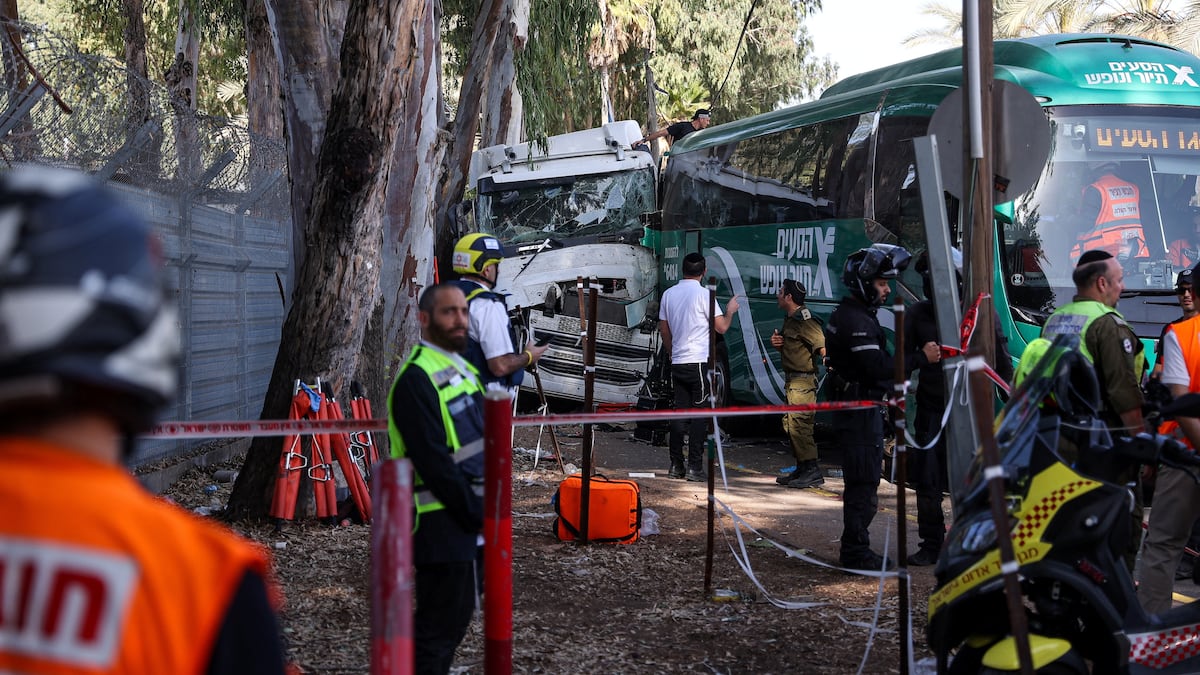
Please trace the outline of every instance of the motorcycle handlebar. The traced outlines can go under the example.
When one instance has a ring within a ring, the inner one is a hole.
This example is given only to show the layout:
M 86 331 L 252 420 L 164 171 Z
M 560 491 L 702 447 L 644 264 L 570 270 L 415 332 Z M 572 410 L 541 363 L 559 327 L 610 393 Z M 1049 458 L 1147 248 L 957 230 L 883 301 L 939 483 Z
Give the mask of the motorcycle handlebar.
M 1123 439 L 1127 455 L 1137 459 L 1142 463 L 1151 464 L 1159 463 L 1185 471 L 1200 485 L 1200 478 L 1192 468 L 1200 467 L 1200 455 L 1191 448 L 1172 437 L 1158 434 L 1142 433 Z

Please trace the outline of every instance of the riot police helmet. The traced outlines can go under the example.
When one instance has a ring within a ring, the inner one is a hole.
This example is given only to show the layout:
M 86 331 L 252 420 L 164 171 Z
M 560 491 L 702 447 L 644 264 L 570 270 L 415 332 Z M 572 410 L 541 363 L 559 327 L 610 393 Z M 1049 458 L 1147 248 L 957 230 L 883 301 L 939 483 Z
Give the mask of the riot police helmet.
M 887 244 L 875 244 L 871 246 L 860 249 L 847 257 L 842 274 L 842 281 L 854 297 L 869 305 L 876 306 L 883 304 L 884 299 L 875 289 L 873 283 L 876 279 L 895 279 L 907 268 L 912 256 L 904 247 Z

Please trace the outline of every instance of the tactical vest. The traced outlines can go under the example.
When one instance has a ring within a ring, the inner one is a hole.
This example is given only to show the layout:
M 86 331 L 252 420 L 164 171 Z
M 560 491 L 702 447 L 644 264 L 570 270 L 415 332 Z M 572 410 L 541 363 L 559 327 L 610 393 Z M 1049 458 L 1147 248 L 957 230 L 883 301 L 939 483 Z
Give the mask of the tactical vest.
M 524 370 L 519 369 L 503 377 L 498 377 L 493 374 L 488 366 L 481 344 L 474 338 L 468 337 L 468 344 L 463 356 L 478 371 L 480 381 L 485 388 L 492 383 L 499 383 L 503 388 L 514 389 L 523 382 Z M 474 301 L 491 301 L 499 303 L 507 313 L 507 307 L 504 297 L 471 281 L 460 279 L 453 282 L 465 293 L 469 309 Z M 522 347 L 510 322 L 507 327 L 512 347 L 512 353 L 516 354 L 521 352 Z
M 1047 320 L 1040 336 L 1052 340 L 1056 335 L 1063 334 L 1079 335 L 1080 339 L 1080 350 L 1090 363 L 1094 364 L 1094 359 L 1087 347 L 1085 338 L 1087 330 L 1095 320 L 1108 314 L 1115 314 L 1120 317 L 1120 313 L 1115 309 L 1094 300 L 1084 300 L 1069 303 L 1056 310 Z
M 398 378 L 411 366 L 423 371 L 430 380 L 437 393 L 443 427 L 446 433 L 445 443 L 451 452 L 453 461 L 477 481 L 473 486 L 481 495 L 483 476 L 482 457 L 484 441 L 477 426 L 467 424 L 471 417 L 465 414 L 470 407 L 480 405 L 473 395 L 484 392 L 473 367 L 464 361 L 461 365 L 445 354 L 418 343 L 398 374 Z M 413 488 L 417 517 L 414 522 L 414 532 L 419 526 L 420 514 L 445 509 L 424 484 L 420 476 L 414 472 Z M 389 415 L 388 428 L 392 456 L 404 459 L 407 455 L 406 446 L 393 417 Z M 394 386 L 388 397 L 388 410 L 392 410 Z M 470 462 L 469 468 L 463 465 Z

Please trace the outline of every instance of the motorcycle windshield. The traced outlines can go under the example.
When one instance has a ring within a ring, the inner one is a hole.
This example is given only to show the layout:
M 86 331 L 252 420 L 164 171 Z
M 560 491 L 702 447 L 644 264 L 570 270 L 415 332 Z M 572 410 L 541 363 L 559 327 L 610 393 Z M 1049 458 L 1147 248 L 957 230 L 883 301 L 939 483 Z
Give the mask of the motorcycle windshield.
M 1045 351 L 1028 371 L 995 421 L 993 431 L 1002 467 L 1027 467 L 1035 444 L 1033 439 L 1039 433 L 1043 403 L 1055 397 L 1065 382 L 1069 382 L 1073 360 L 1078 356 L 1078 335 L 1061 334 L 1045 344 Z M 982 453 L 976 452 L 967 474 L 967 500 L 986 498 L 987 486 L 983 477 L 984 461 Z M 1023 360 L 1022 371 L 1026 365 Z

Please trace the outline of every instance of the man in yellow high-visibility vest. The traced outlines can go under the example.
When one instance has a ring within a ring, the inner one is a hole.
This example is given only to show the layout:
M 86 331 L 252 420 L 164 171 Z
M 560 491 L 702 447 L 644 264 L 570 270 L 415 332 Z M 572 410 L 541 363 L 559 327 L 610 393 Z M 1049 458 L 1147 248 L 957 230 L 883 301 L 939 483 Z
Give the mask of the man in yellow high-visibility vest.
M 427 287 L 418 301 L 422 338 L 400 370 L 388 399 L 391 454 L 411 460 L 414 471 L 413 489 L 416 512 L 413 540 L 416 599 L 414 630 L 416 674 L 448 674 L 457 647 L 465 635 L 476 604 L 476 564 L 483 521 L 483 390 L 476 370 L 460 355 L 467 345 L 468 305 L 462 290 L 449 282 Z

